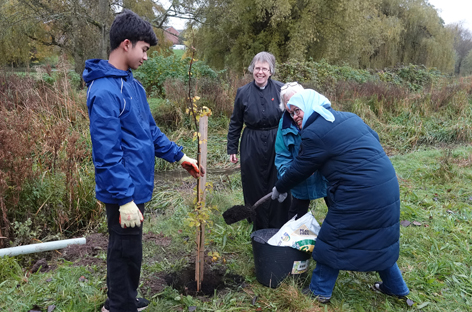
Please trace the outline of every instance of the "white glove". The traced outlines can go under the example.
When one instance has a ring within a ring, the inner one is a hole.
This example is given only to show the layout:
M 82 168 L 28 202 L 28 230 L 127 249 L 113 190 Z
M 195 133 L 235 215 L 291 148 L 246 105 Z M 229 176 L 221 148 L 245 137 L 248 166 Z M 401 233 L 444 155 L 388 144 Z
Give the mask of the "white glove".
M 122 228 L 130 227 L 132 228 L 136 226 L 139 227 L 143 221 L 143 216 L 141 212 L 137 206 L 133 201 L 130 202 L 124 205 L 120 206 L 119 211 L 120 213 L 119 222 Z
M 200 173 L 200 171 L 198 168 L 197 164 L 197 160 L 188 157 L 184 154 L 182 158 L 179 160 L 179 164 L 191 174 L 194 178 L 198 178 Z
M 272 190 L 272 194 L 271 196 L 272 200 L 273 200 L 277 199 L 280 203 L 284 201 L 287 197 L 288 194 L 286 193 L 279 193 L 275 186 L 274 186 Z

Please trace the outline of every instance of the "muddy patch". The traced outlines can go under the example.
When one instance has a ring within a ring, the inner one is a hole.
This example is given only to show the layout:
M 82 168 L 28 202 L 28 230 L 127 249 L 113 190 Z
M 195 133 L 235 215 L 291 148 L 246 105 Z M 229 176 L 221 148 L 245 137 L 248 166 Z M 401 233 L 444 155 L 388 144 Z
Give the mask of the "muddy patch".
M 106 253 L 108 242 L 108 235 L 97 233 L 96 234 L 92 234 L 86 237 L 86 243 L 82 245 L 70 245 L 63 250 L 62 254 L 63 258 L 69 261 L 74 262 L 74 265 L 79 266 L 102 265 L 106 265 L 106 260 L 96 257 L 101 251 Z

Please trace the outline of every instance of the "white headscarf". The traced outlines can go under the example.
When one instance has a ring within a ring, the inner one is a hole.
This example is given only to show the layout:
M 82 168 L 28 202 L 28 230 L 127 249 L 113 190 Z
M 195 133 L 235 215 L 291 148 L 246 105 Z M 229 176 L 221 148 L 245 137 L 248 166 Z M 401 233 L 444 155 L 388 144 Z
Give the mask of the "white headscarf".
M 290 110 L 292 105 L 297 107 L 303 111 L 304 115 L 302 123 L 302 128 L 303 128 L 307 120 L 312 114 L 314 112 L 318 113 L 321 116 L 326 120 L 330 122 L 334 122 L 335 118 L 332 113 L 325 108 L 331 107 L 331 103 L 326 97 L 311 89 L 306 89 L 297 93 L 292 96 L 287 104 L 287 105 Z

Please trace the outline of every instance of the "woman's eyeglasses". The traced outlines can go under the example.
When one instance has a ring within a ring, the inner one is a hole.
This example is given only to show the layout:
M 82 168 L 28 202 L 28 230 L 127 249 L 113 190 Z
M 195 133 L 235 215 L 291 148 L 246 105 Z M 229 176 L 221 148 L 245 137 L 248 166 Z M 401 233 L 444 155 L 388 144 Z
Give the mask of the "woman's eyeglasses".
M 265 68 L 256 67 L 255 69 L 254 67 L 254 71 L 257 72 L 262 71 L 264 73 L 270 72 L 268 71 L 271 69 Z
M 299 116 L 301 111 L 301 109 L 297 108 L 295 109 L 293 110 L 295 111 L 290 111 L 289 113 L 292 118 L 296 117 L 294 116 Z

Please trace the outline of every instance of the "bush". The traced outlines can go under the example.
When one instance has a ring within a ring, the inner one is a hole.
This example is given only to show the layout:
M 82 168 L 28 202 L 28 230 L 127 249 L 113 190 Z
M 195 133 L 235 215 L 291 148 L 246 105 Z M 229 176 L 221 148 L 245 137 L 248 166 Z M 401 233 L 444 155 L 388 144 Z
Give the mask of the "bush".
M 301 61 L 291 60 L 285 63 L 277 65 L 276 79 L 286 82 L 291 81 L 296 81 L 325 94 L 332 93 L 336 84 L 340 81 L 353 82 L 361 84 L 376 78 L 369 73 L 369 71 L 356 69 L 346 65 L 341 66 L 331 65 L 324 60 L 317 62 L 311 60 L 307 61 Z
M 0 134 L 0 216 L 0 235 L 12 239 L 16 236 L 11 226 L 15 221 L 17 232 L 21 229 L 20 225 L 30 223 L 36 234 L 47 235 L 51 233 L 73 234 L 77 231 L 81 231 L 90 221 L 97 220 L 101 211 L 94 197 L 94 188 L 87 115 L 82 111 L 86 93 L 78 94 L 67 79 L 52 86 L 46 83 L 27 76 L 23 78 L 13 75 L 0 75 L 0 92 L 4 95 L 0 107 Z
M 429 86 L 435 82 L 440 78 L 444 76 L 440 71 L 434 68 L 428 69 L 423 65 L 419 65 L 409 64 L 409 65 L 392 68 L 388 68 L 382 71 L 379 71 L 377 74 L 380 80 L 386 82 L 404 86 L 408 88 L 412 91 L 418 91 L 427 86 Z
M 188 83 L 189 75 L 189 65 L 192 58 L 188 57 L 183 59 L 179 58 L 175 54 L 165 57 L 156 52 L 137 70 L 135 72 L 135 76 L 143 85 L 149 95 L 156 97 L 166 97 L 166 92 L 164 86 L 165 81 L 169 79 L 180 80 L 185 83 Z M 213 71 L 209 66 L 200 61 L 194 61 L 192 65 L 192 79 L 198 79 L 204 77 L 216 79 L 217 75 L 217 72 Z

